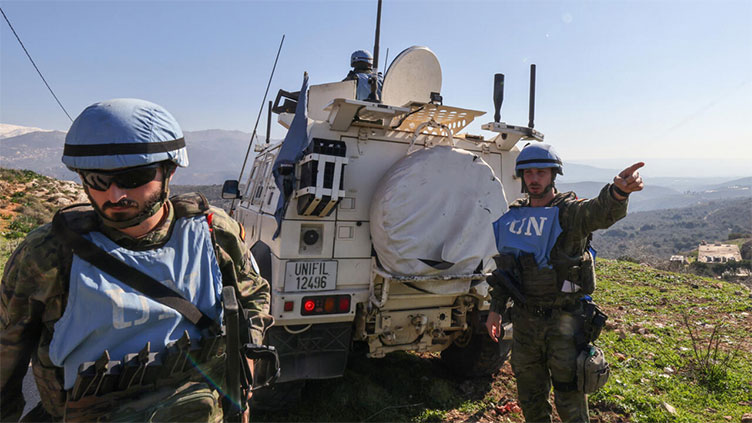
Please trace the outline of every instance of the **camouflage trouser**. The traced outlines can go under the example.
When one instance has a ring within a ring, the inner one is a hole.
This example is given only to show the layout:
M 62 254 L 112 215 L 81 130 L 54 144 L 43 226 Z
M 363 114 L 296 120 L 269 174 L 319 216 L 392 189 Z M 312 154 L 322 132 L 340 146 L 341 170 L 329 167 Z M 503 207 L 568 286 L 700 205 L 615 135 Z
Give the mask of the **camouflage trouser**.
M 177 388 L 165 387 L 155 391 L 147 392 L 136 395 L 123 393 L 108 394 L 100 398 L 92 396 L 83 399 L 79 401 L 67 403 L 65 421 L 157 422 L 222 422 L 223 417 L 222 404 L 219 392 L 203 382 L 188 382 Z
M 576 358 L 579 352 L 575 339 L 575 334 L 582 330 L 582 320 L 574 315 L 560 310 L 554 310 L 550 313 L 537 315 L 516 306 L 513 310 L 513 342 L 511 364 L 516 377 L 520 404 L 527 422 L 550 422 L 552 408 L 548 400 L 552 384 L 554 388 L 555 402 L 557 410 L 563 422 L 588 422 L 588 411 L 586 395 L 576 389 Z

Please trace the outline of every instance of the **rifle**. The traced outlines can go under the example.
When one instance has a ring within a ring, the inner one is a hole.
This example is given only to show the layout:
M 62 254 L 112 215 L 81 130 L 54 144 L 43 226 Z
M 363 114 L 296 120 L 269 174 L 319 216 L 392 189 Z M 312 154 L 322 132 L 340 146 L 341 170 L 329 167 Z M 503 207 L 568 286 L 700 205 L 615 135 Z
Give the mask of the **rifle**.
M 518 280 L 514 277 L 514 269 L 516 265 L 516 262 L 514 257 L 508 254 L 494 256 L 497 267 L 487 279 L 488 282 L 493 285 L 501 285 L 517 304 L 524 304 L 526 301 L 526 297 L 520 292 Z
M 267 386 L 272 383 L 280 375 L 280 366 L 279 359 L 276 349 L 272 346 L 252 344 L 250 334 L 250 323 L 242 306 L 237 300 L 234 287 L 227 286 L 222 288 L 222 293 L 226 330 L 226 394 L 223 399 L 224 419 L 228 422 L 240 422 L 247 407 L 247 401 L 248 393 L 254 389 Z M 269 359 L 274 361 L 274 370 L 268 379 L 254 388 L 254 382 L 248 359 L 257 360 Z

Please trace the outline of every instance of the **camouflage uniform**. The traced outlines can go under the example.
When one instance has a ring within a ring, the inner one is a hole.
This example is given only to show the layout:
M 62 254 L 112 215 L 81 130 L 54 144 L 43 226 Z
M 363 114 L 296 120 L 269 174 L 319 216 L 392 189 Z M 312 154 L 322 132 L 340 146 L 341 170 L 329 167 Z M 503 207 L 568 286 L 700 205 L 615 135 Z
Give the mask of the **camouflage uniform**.
M 581 307 L 582 292 L 572 293 L 557 292 L 551 296 L 524 290 L 524 277 L 521 277 L 526 304 L 516 304 L 512 311 L 512 319 L 514 330 L 511 362 L 517 381 L 519 400 L 526 420 L 530 422 L 549 422 L 552 409 L 548 397 L 553 383 L 557 410 L 563 421 L 588 422 L 587 396 L 577 390 L 575 374 L 576 368 L 576 358 L 582 346 L 576 338 L 582 332 Z M 589 236 L 594 230 L 607 228 L 626 215 L 627 200 L 617 201 L 610 193 L 610 184 L 604 187 L 597 198 L 586 200 L 578 200 L 573 192 L 557 193 L 549 206 L 559 206 L 559 222 L 563 231 L 551 250 L 550 263 L 556 269 L 560 289 L 563 279 L 572 279 L 567 272 L 567 266 L 561 263 L 576 263 L 583 255 Z M 503 287 L 492 283 L 492 310 L 501 313 L 509 295 Z M 512 203 L 509 207 L 530 207 L 530 202 L 527 197 Z
M 53 365 L 50 359 L 49 349 L 56 323 L 64 313 L 68 297 L 67 288 L 72 259 L 71 251 L 52 230 L 52 224 L 47 224 L 30 233 L 8 260 L 2 280 L 0 299 L 0 410 L 3 420 L 17 420 L 25 405 L 21 388 L 30 357 L 43 408 L 56 420 L 60 420 L 64 414 L 66 402 L 62 369 Z M 242 304 L 256 316 L 252 330 L 253 342 L 261 344 L 264 329 L 274 321 L 268 313 L 270 297 L 269 284 L 253 270 L 250 253 L 242 238 L 242 227 L 221 210 L 212 206 L 208 213 L 213 213 L 212 226 L 216 242 L 217 261 L 226 281 L 237 278 Z M 121 401 L 120 413 L 123 419 L 133 421 L 162 421 L 171 420 L 196 421 L 221 420 L 222 414 L 218 392 L 206 383 L 192 382 L 175 389 L 146 393 L 139 398 L 139 407 L 153 400 L 159 402 L 159 407 L 138 415 L 128 401 Z M 171 225 L 175 218 L 174 205 L 169 199 L 167 216 L 160 225 L 142 238 L 134 239 L 119 231 L 100 224 L 98 230 L 123 247 L 134 250 L 156 248 L 169 239 Z M 191 399 L 194 405 L 204 402 L 212 403 L 212 415 L 191 415 L 191 404 L 177 411 L 170 405 L 185 404 L 185 398 Z M 118 410 L 115 410 L 107 419 L 118 419 Z M 173 197 L 172 201 L 185 201 L 186 196 Z M 235 275 L 227 276 L 228 269 L 234 269 Z

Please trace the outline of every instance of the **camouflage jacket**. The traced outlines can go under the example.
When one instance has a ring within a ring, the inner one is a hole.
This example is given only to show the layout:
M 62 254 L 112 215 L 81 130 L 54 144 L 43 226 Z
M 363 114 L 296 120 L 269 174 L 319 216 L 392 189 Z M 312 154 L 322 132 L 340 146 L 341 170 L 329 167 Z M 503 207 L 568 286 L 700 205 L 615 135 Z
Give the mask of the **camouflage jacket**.
M 72 260 L 72 252 L 52 229 L 52 224 L 46 224 L 31 232 L 8 259 L 0 288 L 0 412 L 3 420 L 18 418 L 25 404 L 22 393 L 22 381 L 31 358 L 34 374 L 44 408 L 53 416 L 62 416 L 66 400 L 62 369 L 53 365 L 50 360 L 49 351 L 55 324 L 63 315 L 68 297 L 68 281 Z M 269 284 L 253 270 L 249 248 L 243 242 L 244 229 L 221 209 L 212 207 L 208 212 L 213 214 L 211 225 L 215 234 L 217 258 L 220 269 L 227 269 L 224 264 L 232 263 L 236 274 L 232 277 L 223 274 L 223 279 L 231 280 L 237 276 L 238 286 L 244 308 L 259 317 L 253 319 L 252 335 L 254 343 L 261 343 L 265 328 L 271 325 L 273 318 L 268 314 L 270 298 Z M 171 224 L 175 219 L 174 205 L 168 200 L 168 213 L 163 222 L 146 236 L 136 239 L 114 229 L 101 225 L 99 230 L 121 246 L 130 249 L 142 249 L 157 248 L 169 238 Z M 181 196 L 170 199 L 174 201 L 187 197 Z
M 614 198 L 610 192 L 611 184 L 606 184 L 597 197 L 592 199 L 578 199 L 574 192 L 561 193 L 557 192 L 548 207 L 559 207 L 559 220 L 562 232 L 555 243 L 550 254 L 550 262 L 572 260 L 581 257 L 586 247 L 590 234 L 597 229 L 606 229 L 622 218 L 626 216 L 628 200 L 619 201 Z M 508 297 L 505 288 L 491 284 L 491 311 L 502 312 Z M 513 202 L 509 207 L 530 207 L 530 201 L 528 196 Z

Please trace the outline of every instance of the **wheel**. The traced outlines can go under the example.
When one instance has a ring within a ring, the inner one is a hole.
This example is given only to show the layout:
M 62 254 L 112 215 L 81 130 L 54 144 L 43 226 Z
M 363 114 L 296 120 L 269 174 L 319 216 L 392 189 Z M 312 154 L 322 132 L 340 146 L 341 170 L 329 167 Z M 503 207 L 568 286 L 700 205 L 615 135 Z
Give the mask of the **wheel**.
M 251 400 L 251 410 L 274 411 L 290 408 L 299 402 L 301 398 L 303 388 L 305 385 L 305 380 L 296 380 L 290 382 L 276 383 L 266 387 L 254 390 Z
M 467 334 L 472 337 L 468 340 L 453 343 L 450 347 L 441 352 L 441 359 L 451 370 L 454 374 L 460 377 L 474 377 L 490 375 L 498 371 L 509 357 L 513 341 L 500 339 L 498 343 L 494 342 L 485 332 L 471 332 Z

